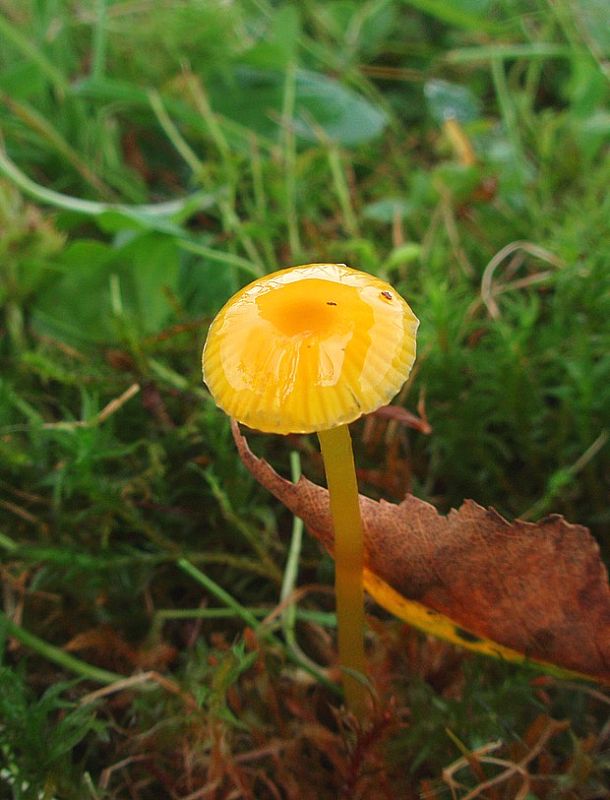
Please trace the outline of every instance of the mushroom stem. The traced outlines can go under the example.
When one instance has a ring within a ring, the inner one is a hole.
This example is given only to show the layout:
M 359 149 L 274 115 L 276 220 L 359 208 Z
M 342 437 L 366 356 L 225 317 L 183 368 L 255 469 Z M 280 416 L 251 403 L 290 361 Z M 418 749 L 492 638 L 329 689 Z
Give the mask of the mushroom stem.
M 364 638 L 364 600 L 363 577 L 364 553 L 363 532 L 359 506 L 358 492 L 350 434 L 347 424 L 334 428 L 318 432 L 327 480 L 334 533 L 336 607 L 338 639 L 339 661 L 344 671 L 343 683 L 347 707 L 359 718 L 364 714 L 366 703 L 366 688 L 361 676 L 365 673 Z

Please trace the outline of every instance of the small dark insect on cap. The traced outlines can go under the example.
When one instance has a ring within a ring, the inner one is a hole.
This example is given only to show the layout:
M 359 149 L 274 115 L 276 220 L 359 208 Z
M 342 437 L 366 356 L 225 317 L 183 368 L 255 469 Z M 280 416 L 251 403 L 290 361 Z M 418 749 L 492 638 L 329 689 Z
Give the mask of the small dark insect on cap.
M 391 292 L 384 290 L 385 291 L 381 291 L 381 295 L 385 298 L 389 300 L 393 299 L 392 298 L 392 296 Z

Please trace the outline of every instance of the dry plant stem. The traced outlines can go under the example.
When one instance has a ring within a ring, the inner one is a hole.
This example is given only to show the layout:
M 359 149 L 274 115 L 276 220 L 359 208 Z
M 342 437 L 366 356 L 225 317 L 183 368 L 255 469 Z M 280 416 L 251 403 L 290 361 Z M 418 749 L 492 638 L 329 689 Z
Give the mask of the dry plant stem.
M 344 672 L 343 683 L 347 708 L 359 718 L 364 714 L 366 701 L 366 686 L 354 673 L 365 674 L 364 640 L 363 532 L 359 506 L 358 493 L 350 435 L 346 424 L 333 429 L 318 432 L 328 485 L 334 534 L 336 605 L 339 661 Z

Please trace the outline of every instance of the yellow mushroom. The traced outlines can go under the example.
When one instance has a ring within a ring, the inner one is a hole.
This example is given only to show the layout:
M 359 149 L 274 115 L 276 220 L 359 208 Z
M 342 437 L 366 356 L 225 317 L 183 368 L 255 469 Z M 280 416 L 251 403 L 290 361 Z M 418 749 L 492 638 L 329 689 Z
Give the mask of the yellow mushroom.
M 250 427 L 272 433 L 318 433 L 325 467 L 334 529 L 339 662 L 344 670 L 344 687 L 347 705 L 358 715 L 364 711 L 365 689 L 354 673 L 364 673 L 363 538 L 358 501 L 358 493 L 348 423 L 388 403 L 405 383 L 415 358 L 415 340 L 418 322 L 407 303 L 383 280 L 340 264 L 311 264 L 274 272 L 247 285 L 227 302 L 211 324 L 203 353 L 203 377 L 218 406 L 232 417 Z

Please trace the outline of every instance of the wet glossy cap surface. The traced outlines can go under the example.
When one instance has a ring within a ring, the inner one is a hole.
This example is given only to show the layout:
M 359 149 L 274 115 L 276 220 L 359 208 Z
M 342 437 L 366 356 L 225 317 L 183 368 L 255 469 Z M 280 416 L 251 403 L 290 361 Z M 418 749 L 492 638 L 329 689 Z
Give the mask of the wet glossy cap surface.
M 252 428 L 275 433 L 307 433 L 331 428 L 351 421 L 388 403 L 399 390 L 409 375 L 415 356 L 415 339 L 418 322 L 408 305 L 389 284 L 371 275 L 337 264 L 313 264 L 279 271 L 254 281 L 231 298 L 221 310 L 210 327 L 203 354 L 204 379 L 217 404 L 229 415 Z

